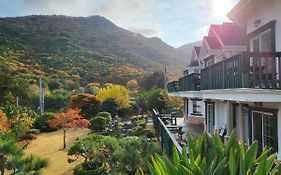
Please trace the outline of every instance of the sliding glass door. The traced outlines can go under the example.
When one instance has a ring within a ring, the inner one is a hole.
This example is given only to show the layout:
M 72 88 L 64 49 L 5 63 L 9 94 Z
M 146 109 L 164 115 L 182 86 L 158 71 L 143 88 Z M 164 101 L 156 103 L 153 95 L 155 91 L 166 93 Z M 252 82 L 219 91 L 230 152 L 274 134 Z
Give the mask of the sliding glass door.
M 252 139 L 258 141 L 259 145 L 259 152 L 261 152 L 263 148 L 263 147 L 267 146 L 272 148 L 275 152 L 277 148 L 277 133 L 276 120 L 274 117 L 273 113 L 269 113 L 260 111 L 252 111 Z

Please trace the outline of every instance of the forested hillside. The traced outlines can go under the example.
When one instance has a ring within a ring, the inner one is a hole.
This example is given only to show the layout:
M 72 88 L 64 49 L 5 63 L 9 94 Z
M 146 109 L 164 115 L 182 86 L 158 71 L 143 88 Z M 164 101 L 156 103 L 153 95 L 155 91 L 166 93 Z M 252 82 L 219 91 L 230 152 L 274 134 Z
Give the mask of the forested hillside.
M 20 74 L 61 78 L 66 78 L 70 80 L 77 81 L 81 84 L 86 84 L 90 82 L 110 82 L 124 84 L 129 80 L 141 76 L 148 72 L 152 72 L 163 69 L 164 66 L 168 66 L 171 70 L 175 70 L 176 66 L 180 72 L 188 63 L 188 59 L 179 51 L 163 42 L 158 38 L 146 38 L 141 35 L 130 32 L 115 25 L 101 16 L 83 17 L 49 16 L 26 16 L 28 17 L 4 18 L 0 19 L 0 37 L 1 55 L 12 60 L 18 66 L 13 68 L 16 73 Z M 9 49 L 10 57 L 4 54 L 6 49 Z

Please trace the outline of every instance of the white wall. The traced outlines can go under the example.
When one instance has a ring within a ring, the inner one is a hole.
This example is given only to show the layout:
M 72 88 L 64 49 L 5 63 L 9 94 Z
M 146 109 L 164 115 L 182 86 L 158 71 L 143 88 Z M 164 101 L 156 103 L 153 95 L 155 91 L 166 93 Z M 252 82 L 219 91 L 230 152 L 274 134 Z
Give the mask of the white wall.
M 227 103 L 225 103 L 222 101 L 215 101 L 215 129 L 224 128 L 226 128 L 227 122 L 227 117 L 228 113 L 227 108 Z
M 253 15 L 248 18 L 247 21 L 247 34 L 248 34 L 253 31 L 267 23 L 273 20 L 277 20 L 276 25 L 276 51 L 281 51 L 281 1 L 279 0 L 265 0 L 267 1 L 263 1 L 262 5 L 257 8 L 256 9 L 256 10 L 252 12 Z M 255 27 L 254 22 L 254 21 L 259 20 L 260 18 L 261 22 L 258 26 Z
M 193 101 L 190 99 L 189 98 L 188 104 L 189 112 L 188 110 L 188 115 L 191 116 L 195 116 L 196 118 L 196 116 L 191 114 L 193 114 Z M 199 104 L 201 108 L 201 112 L 202 116 L 197 116 L 200 117 L 205 117 L 205 103 L 203 101 L 199 101 Z

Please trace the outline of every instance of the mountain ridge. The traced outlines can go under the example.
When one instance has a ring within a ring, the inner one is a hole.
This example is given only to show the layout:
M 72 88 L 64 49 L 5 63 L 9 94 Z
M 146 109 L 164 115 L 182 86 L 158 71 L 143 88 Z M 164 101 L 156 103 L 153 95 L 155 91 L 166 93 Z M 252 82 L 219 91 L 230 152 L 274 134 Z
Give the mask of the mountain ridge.
M 31 15 L 33 16 L 16 17 L 0 18 L 0 46 L 10 48 L 24 52 L 25 57 L 27 57 L 35 64 L 39 64 L 46 73 L 50 73 L 49 69 L 55 69 L 67 72 L 71 74 L 79 76 L 84 81 L 99 81 L 103 78 L 107 81 L 112 81 L 116 76 L 116 69 L 122 69 L 127 66 L 132 69 L 127 78 L 132 78 L 137 77 L 145 72 L 150 72 L 158 70 L 163 70 L 163 67 L 173 68 L 182 71 L 189 62 L 189 58 L 184 56 L 183 52 L 167 44 L 157 37 L 147 38 L 141 35 L 122 28 L 116 25 L 104 17 L 100 16 L 80 17 L 74 17 L 59 15 Z M 122 83 L 128 80 L 123 77 Z M 87 64 L 93 65 L 82 65 L 82 63 Z M 122 71 L 118 70 L 117 72 L 122 73 Z M 121 74 L 119 78 L 125 75 Z M 24 59 L 19 61 L 25 61 Z

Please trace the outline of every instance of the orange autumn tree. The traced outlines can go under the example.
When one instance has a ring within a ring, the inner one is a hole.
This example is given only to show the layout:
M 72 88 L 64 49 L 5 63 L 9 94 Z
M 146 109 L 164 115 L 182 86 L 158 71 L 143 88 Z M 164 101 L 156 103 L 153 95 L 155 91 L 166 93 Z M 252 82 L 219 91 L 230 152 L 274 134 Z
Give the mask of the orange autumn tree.
M 56 113 L 54 118 L 49 120 L 48 120 L 47 124 L 52 128 L 56 128 L 58 127 L 63 129 L 63 149 L 67 148 L 66 147 L 66 133 L 69 128 L 75 128 L 80 127 L 78 128 L 87 127 L 89 123 L 89 121 L 88 120 L 84 118 L 79 114 L 80 110 L 74 109 L 67 109 L 67 111 L 65 112 L 60 112 Z
M 134 91 L 138 90 L 139 87 L 138 82 L 137 80 L 133 79 L 131 80 L 129 80 L 126 85 L 126 86 L 129 90 Z
M 9 122 L 5 113 L 1 110 L 0 111 L 0 134 L 6 131 L 9 131 L 10 129 L 10 127 Z

